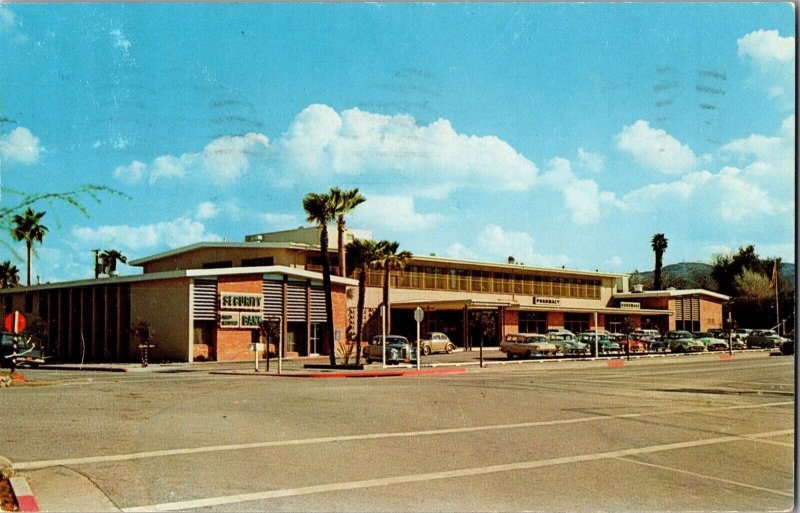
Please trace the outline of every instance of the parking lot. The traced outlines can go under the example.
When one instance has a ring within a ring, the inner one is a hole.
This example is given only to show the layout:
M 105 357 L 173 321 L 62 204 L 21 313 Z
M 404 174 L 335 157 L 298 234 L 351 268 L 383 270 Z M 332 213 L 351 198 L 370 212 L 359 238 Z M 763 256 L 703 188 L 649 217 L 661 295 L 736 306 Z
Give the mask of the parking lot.
M 0 390 L 5 412 L 3 453 L 27 476 L 44 510 L 58 510 L 62 504 L 51 483 L 83 482 L 123 511 L 177 510 L 254 511 L 765 511 L 790 509 L 794 503 L 794 359 L 756 351 L 736 354 L 729 361 L 713 354 L 633 359 L 617 367 L 601 359 L 505 365 L 499 352 L 487 351 L 486 358 L 499 364 L 481 368 L 472 364 L 466 373 L 423 377 L 310 380 L 261 375 L 243 376 L 210 374 L 211 366 L 158 372 L 94 373 L 47 370 L 26 371 L 27 385 Z M 443 363 L 459 354 L 436 356 Z

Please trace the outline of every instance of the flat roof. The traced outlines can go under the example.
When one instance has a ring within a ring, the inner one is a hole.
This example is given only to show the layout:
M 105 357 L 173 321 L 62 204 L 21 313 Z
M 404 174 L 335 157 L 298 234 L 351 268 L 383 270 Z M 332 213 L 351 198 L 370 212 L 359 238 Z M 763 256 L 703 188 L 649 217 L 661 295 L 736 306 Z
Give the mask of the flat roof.
M 320 246 L 293 242 L 289 243 L 285 242 L 234 242 L 222 241 L 220 242 L 201 242 L 173 249 L 163 252 L 129 261 L 127 265 L 136 266 L 140 266 L 152 262 L 178 255 L 206 248 L 241 249 L 252 248 L 277 249 L 287 249 L 318 250 Z
M 0 290 L 0 294 L 18 293 L 69 287 L 75 287 L 124 283 L 131 283 L 184 278 L 198 278 L 237 275 L 258 274 L 277 274 L 322 282 L 323 278 L 321 273 L 283 266 L 255 266 L 253 267 L 219 268 L 215 269 L 193 269 L 161 272 L 103 278 L 36 284 L 29 287 L 19 287 Z M 357 286 L 359 281 L 331 275 L 331 283 L 348 286 Z
M 627 299 L 645 298 L 658 297 L 677 297 L 691 295 L 704 295 L 727 301 L 731 299 L 731 297 L 723 294 L 703 289 L 667 289 L 669 290 L 646 291 L 640 292 L 614 293 L 612 298 Z
M 629 276 L 629 274 L 561 268 L 554 268 L 495 262 L 461 259 L 413 254 L 411 259 L 412 263 L 449 264 L 487 268 L 509 271 L 538 272 L 554 274 L 594 276 L 600 278 L 610 278 L 615 279 Z M 130 266 L 140 266 L 177 255 L 188 253 L 206 248 L 245 249 L 290 249 L 312 251 L 319 251 L 319 245 L 294 242 L 224 242 L 201 242 L 129 261 Z M 331 252 L 336 253 L 335 248 Z

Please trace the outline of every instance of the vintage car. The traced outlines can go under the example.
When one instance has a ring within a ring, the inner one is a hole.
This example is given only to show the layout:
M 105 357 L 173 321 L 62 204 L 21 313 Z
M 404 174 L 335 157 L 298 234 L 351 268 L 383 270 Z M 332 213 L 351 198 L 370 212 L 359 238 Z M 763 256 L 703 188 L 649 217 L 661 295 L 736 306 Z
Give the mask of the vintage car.
M 553 356 L 559 351 L 556 345 L 547 341 L 547 336 L 542 334 L 520 333 L 517 334 L 507 334 L 499 347 L 500 351 L 506 353 L 507 359 L 512 359 L 516 357 L 530 358 L 537 355 L 544 356 Z
M 455 350 L 455 346 L 446 334 L 438 332 L 431 332 L 428 337 L 420 341 L 420 350 L 422 355 L 428 355 L 437 352 L 443 352 L 450 353 Z
M 555 330 L 549 331 L 546 336 L 548 341 L 556 345 L 559 353 L 566 355 L 588 356 L 591 352 L 588 344 L 578 341 L 573 333 L 567 330 Z
M 597 342 L 597 348 L 600 355 L 620 354 L 622 353 L 621 346 L 615 342 L 609 333 L 601 331 L 599 331 L 596 336 L 594 332 L 585 332 L 577 336 L 577 340 L 588 345 L 590 350 L 591 354 L 595 354 L 595 339 Z
M 386 335 L 386 364 L 397 364 L 403 362 L 416 362 L 416 344 L 412 343 L 405 337 L 397 335 Z M 377 335 L 372 338 L 369 345 L 363 348 L 363 356 L 367 363 L 378 362 L 383 362 L 383 335 Z
M 702 352 L 706 350 L 706 346 L 701 342 L 697 341 L 690 332 L 682 330 L 674 330 L 666 332 L 664 339 L 667 343 L 669 349 L 674 353 Z
M 630 335 L 619 334 L 614 337 L 614 339 L 620 346 L 622 353 L 629 354 L 636 354 L 645 353 L 647 350 L 647 343 Z
M 0 367 L 4 367 L 11 368 L 18 365 L 27 366 L 34 368 L 41 364 L 45 363 L 45 357 L 41 349 L 37 348 L 35 343 L 21 335 L 5 332 L 0 333 Z
M 692 336 L 696 339 L 695 340 L 703 344 L 708 351 L 723 350 L 727 349 L 728 347 L 727 343 L 723 340 L 715 337 L 711 332 L 702 332 L 698 331 L 696 332 L 692 332 Z
M 748 349 L 756 347 L 761 348 L 779 348 L 784 339 L 773 330 L 758 330 L 752 332 L 743 339 Z

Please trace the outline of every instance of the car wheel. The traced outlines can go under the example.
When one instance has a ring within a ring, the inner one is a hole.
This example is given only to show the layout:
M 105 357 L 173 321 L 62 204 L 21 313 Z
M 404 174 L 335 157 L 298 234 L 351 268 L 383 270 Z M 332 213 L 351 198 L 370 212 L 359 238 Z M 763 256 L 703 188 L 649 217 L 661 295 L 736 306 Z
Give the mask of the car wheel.
M 528 350 L 524 355 L 524 356 L 526 359 L 530 359 L 532 356 L 532 354 L 530 350 Z
M 431 350 L 430 346 L 424 345 L 422 347 L 422 354 L 426 356 L 430 355 L 431 354 Z
M 448 354 L 454 351 L 455 350 L 455 346 L 451 343 L 450 343 L 446 346 L 445 350 Z

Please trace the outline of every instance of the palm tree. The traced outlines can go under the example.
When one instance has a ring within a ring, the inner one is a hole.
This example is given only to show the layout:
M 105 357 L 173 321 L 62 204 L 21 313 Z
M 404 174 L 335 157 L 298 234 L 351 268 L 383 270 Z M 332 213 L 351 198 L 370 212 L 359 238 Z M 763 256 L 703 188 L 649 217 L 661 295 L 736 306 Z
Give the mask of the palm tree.
M 16 241 L 25 241 L 27 252 L 27 286 L 31 286 L 31 262 L 33 246 L 34 241 L 41 243 L 49 228 L 40 223 L 42 218 L 47 212 L 34 212 L 29 206 L 23 215 L 16 214 L 13 218 L 13 236 Z
M 323 271 L 323 285 L 326 309 L 326 322 L 325 337 L 330 354 L 330 363 L 333 368 L 336 364 L 336 359 L 333 332 L 334 331 L 332 297 L 331 271 L 328 251 L 329 237 L 327 224 L 335 219 L 335 205 L 330 194 L 307 193 L 303 199 L 303 207 L 307 215 L 307 220 L 321 226 L 320 239 L 320 249 Z
M 384 271 L 383 296 L 384 316 L 385 314 L 387 332 L 391 331 L 391 316 L 389 290 L 390 290 L 390 272 L 394 270 L 402 270 L 405 266 L 408 260 L 412 257 L 412 253 L 408 251 L 402 251 L 398 253 L 399 244 L 397 242 L 381 241 L 378 243 L 381 254 L 377 262 L 377 266 Z
M 357 352 L 356 355 L 356 366 L 360 365 L 361 350 L 360 346 L 363 334 L 363 318 L 366 288 L 367 275 L 369 268 L 375 264 L 381 257 L 381 248 L 379 244 L 371 240 L 360 239 L 356 239 L 347 245 L 347 252 L 351 254 L 354 267 L 359 271 L 358 278 L 359 283 L 358 288 L 357 320 L 356 337 Z
M 661 290 L 662 284 L 662 274 L 663 255 L 668 246 L 668 242 L 663 233 L 657 233 L 652 237 L 651 244 L 653 250 L 655 254 L 654 285 L 653 284 L 655 290 Z
M 334 202 L 338 234 L 339 276 L 346 277 L 346 248 L 344 242 L 345 220 L 344 216 L 366 200 L 359 192 L 358 188 L 342 191 L 337 186 L 331 189 L 330 194 Z
M 117 261 L 124 263 L 127 263 L 127 257 L 117 250 L 112 249 L 103 251 L 99 256 L 102 262 L 102 266 L 104 270 L 109 276 L 113 276 L 116 272 L 116 265 Z
M 4 289 L 18 286 L 20 280 L 18 267 L 7 260 L 0 264 L 0 288 Z

